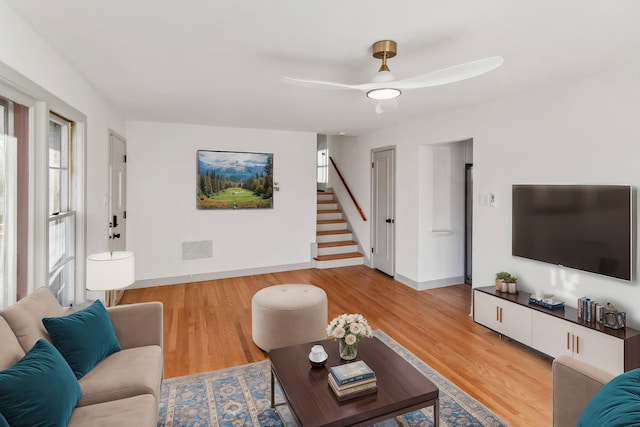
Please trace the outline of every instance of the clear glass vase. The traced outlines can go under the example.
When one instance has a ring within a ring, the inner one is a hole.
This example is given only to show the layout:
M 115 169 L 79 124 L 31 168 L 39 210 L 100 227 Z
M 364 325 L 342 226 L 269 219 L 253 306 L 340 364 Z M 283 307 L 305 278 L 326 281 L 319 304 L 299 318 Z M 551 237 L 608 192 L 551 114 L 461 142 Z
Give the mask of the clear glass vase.
M 346 343 L 344 339 L 339 339 L 339 350 L 340 358 L 344 360 L 352 360 L 357 357 L 358 345 L 358 341 L 350 345 Z

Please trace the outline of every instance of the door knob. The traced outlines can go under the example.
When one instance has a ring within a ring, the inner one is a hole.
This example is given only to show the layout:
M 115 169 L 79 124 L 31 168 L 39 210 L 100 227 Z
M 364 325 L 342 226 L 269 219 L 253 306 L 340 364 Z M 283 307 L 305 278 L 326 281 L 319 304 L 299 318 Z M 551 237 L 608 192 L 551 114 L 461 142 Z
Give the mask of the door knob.
M 386 219 L 386 221 L 384 222 L 389 223 L 395 223 L 395 220 L 391 219 Z

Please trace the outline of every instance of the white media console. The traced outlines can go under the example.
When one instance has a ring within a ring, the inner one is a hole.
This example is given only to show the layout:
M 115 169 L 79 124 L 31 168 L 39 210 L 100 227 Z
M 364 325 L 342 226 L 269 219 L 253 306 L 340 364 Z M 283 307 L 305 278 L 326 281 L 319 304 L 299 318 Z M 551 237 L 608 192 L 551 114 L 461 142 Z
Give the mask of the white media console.
M 552 310 L 530 303 L 528 298 L 532 295 L 523 291 L 513 294 L 498 292 L 493 285 L 489 287 L 474 288 L 473 299 L 474 311 L 474 321 L 501 334 L 554 358 L 562 354 L 568 355 L 598 367 L 615 375 L 640 367 L 640 331 L 629 328 L 617 329 L 608 328 L 598 322 L 588 323 L 578 319 L 576 308 L 569 307 L 558 310 Z

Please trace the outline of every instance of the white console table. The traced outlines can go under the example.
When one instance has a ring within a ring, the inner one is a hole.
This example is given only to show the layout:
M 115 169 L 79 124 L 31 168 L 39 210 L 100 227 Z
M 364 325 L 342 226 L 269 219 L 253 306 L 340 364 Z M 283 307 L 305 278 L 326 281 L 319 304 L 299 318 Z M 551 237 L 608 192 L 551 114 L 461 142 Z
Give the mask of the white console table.
M 474 321 L 497 332 L 554 358 L 562 354 L 568 355 L 598 367 L 615 375 L 640 367 L 640 331 L 630 328 L 614 330 L 596 322 L 588 323 L 578 319 L 576 308 L 569 307 L 559 310 L 550 310 L 529 302 L 530 294 L 525 292 L 510 294 L 496 291 L 494 286 L 474 288 Z

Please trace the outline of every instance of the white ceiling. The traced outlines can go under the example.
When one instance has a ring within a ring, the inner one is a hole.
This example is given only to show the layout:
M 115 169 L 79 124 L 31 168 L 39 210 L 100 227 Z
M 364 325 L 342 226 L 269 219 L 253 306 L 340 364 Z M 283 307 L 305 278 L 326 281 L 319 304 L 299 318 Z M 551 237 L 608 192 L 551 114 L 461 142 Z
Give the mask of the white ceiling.
M 472 104 L 640 61 L 640 0 L 398 0 L 55 0 L 5 0 L 128 120 L 138 120 L 254 128 L 295 130 L 334 134 L 342 131 L 352 135 L 427 115 L 431 112 Z M 404 91 L 397 110 L 378 115 L 374 110 L 375 103 L 360 92 L 305 88 L 281 83 L 280 76 L 358 83 L 369 82 L 380 63 L 371 57 L 371 43 L 390 38 L 398 43 L 398 56 L 388 61 L 392 72 L 400 79 L 491 56 L 502 56 L 506 61 L 500 68 L 480 77 L 440 87 Z

